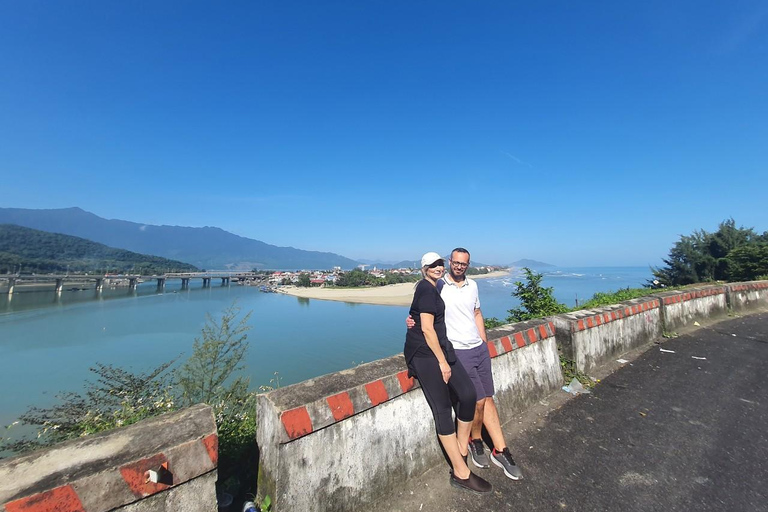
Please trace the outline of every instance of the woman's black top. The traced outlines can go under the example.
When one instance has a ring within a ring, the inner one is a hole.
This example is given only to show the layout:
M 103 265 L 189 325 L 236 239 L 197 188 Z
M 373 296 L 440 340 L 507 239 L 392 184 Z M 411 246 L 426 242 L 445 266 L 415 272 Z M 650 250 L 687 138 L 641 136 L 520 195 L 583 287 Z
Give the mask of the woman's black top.
M 432 351 L 428 346 L 421 327 L 420 313 L 428 313 L 434 315 L 434 328 L 448 363 L 454 363 L 456 359 L 453 347 L 446 335 L 445 314 L 445 305 L 437 289 L 429 281 L 422 279 L 417 285 L 409 312 L 415 323 L 414 327 L 407 330 L 404 351 L 406 362 L 410 366 L 410 362 L 413 357 L 435 357 Z

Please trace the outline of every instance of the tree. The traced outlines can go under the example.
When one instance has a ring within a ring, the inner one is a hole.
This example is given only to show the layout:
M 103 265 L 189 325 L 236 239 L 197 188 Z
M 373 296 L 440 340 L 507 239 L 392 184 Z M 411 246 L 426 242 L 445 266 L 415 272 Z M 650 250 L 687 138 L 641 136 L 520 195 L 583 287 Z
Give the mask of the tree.
M 136 373 L 116 366 L 98 363 L 88 370 L 97 376 L 96 382 L 86 381 L 84 393 L 64 392 L 56 394 L 59 403 L 47 408 L 31 407 L 19 417 L 19 424 L 36 427 L 38 433 L 33 437 L 22 437 L 15 440 L 0 438 L 0 452 L 7 450 L 11 452 L 21 453 L 76 438 L 135 423 L 143 419 L 176 409 L 173 393 L 172 373 L 167 370 L 175 363 L 175 359 L 162 364 L 146 373 Z
M 247 349 L 247 331 L 251 329 L 247 322 L 253 312 L 249 312 L 236 322 L 240 308 L 234 303 L 223 312 L 220 322 L 208 315 L 201 333 L 202 338 L 196 338 L 193 345 L 193 353 L 178 371 L 178 383 L 181 389 L 183 401 L 188 405 L 202 402 L 212 405 L 231 395 L 233 391 L 248 388 L 248 378 L 238 377 L 225 388 L 225 384 L 234 373 L 242 369 L 242 361 Z
M 563 304 L 557 302 L 553 295 L 553 288 L 541 286 L 543 275 L 535 272 L 526 267 L 522 269 L 525 275 L 526 282 L 519 281 L 515 282 L 515 290 L 511 293 L 521 301 L 521 307 L 508 310 L 509 311 L 508 322 L 518 322 L 568 312 L 568 308 Z
M 768 243 L 761 242 L 753 244 L 741 246 L 729 252 L 727 257 L 729 276 L 732 281 L 748 281 L 768 277 Z
M 310 287 L 311 283 L 311 280 L 309 274 L 305 273 L 301 273 L 298 279 L 298 286 L 305 287 Z
M 359 269 L 354 269 L 339 275 L 336 281 L 336 286 L 347 287 L 376 286 L 385 284 L 385 280 L 374 277 L 369 273 Z
M 670 251 L 668 258 L 664 259 L 665 266 L 660 268 L 652 268 L 652 273 L 659 282 L 666 286 L 675 286 L 720 280 L 726 280 L 733 279 L 729 266 L 733 261 L 727 256 L 736 249 L 756 243 L 763 238 L 751 228 L 737 227 L 734 219 L 729 219 L 720 223 L 717 232 L 709 233 L 703 230 L 698 230 L 687 236 L 681 236 Z

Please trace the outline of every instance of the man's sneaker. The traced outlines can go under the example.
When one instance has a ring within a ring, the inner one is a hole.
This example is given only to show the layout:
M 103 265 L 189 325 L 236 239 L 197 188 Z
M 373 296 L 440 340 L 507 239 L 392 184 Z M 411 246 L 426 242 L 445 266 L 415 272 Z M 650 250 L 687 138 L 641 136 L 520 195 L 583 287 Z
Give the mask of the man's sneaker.
M 455 487 L 470 491 L 477 494 L 484 494 L 492 491 L 492 485 L 488 482 L 475 474 L 470 472 L 468 479 L 461 479 L 457 477 L 451 471 L 450 478 L 450 484 Z
M 468 452 L 474 465 L 479 468 L 490 468 L 490 461 L 488 456 L 484 450 L 483 441 L 480 439 L 470 439 L 469 443 Z
M 503 469 L 506 476 L 511 479 L 517 480 L 522 478 L 522 473 L 516 464 L 510 453 L 508 448 L 505 447 L 502 452 L 499 452 L 494 449 L 491 456 L 491 459 L 495 464 Z

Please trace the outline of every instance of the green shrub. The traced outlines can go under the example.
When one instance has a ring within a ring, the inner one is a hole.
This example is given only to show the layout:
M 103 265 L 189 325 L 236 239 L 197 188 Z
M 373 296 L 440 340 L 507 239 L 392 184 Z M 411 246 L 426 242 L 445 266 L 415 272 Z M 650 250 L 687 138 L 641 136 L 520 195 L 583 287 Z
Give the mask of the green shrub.
M 525 275 L 525 282 L 520 281 L 514 282 L 515 290 L 511 293 L 521 301 L 520 307 L 508 310 L 509 315 L 507 319 L 508 322 L 519 322 L 567 312 L 568 310 L 567 306 L 558 302 L 553 295 L 553 288 L 541 286 L 543 275 L 535 272 L 526 267 L 522 269 Z
M 593 295 L 591 299 L 572 309 L 574 310 L 585 309 L 591 309 L 603 306 L 612 305 L 624 301 L 642 297 L 652 294 L 656 291 L 649 288 L 631 288 L 627 287 L 614 292 L 598 292 Z

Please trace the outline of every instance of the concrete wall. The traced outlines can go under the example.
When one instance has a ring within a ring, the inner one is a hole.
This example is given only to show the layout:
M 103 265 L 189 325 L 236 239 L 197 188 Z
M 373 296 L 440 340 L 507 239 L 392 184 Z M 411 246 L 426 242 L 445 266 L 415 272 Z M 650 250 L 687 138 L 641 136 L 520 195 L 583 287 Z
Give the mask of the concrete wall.
M 212 512 L 217 510 L 215 490 L 218 444 L 215 422 L 210 407 L 198 405 L 193 407 L 140 422 L 134 425 L 59 444 L 51 448 L 13 458 L 0 460 L 0 502 L 6 512 L 98 512 L 114 510 L 137 512 L 143 511 L 164 512 Z M 165 463 L 170 474 L 157 483 L 147 482 L 145 474 L 147 470 L 160 468 Z
M 731 310 L 737 313 L 746 313 L 751 312 L 764 311 L 768 309 L 768 281 L 752 281 L 754 282 L 735 283 L 727 286 L 727 294 L 729 306 Z
M 728 307 L 727 286 L 703 286 L 683 291 L 676 290 L 660 293 L 656 295 L 661 302 L 662 307 L 663 323 L 664 330 L 669 333 L 689 330 L 694 327 L 694 322 L 705 323 L 714 322 L 727 316 L 729 312 Z
M 578 370 L 588 373 L 605 362 L 629 350 L 641 346 L 661 337 L 663 329 L 659 299 L 646 297 L 623 302 L 618 304 L 589 310 L 584 310 L 556 316 L 552 319 L 556 327 L 558 342 L 564 355 L 574 361 Z
M 260 395 L 257 439 L 260 449 L 259 494 L 272 496 L 275 511 L 352 511 L 391 492 L 410 477 L 438 464 L 446 464 L 440 450 L 431 413 L 416 380 L 408 378 L 403 356 L 399 355 Z M 503 418 L 516 413 L 562 386 L 553 324 L 545 319 L 511 325 L 489 332 L 489 347 L 496 381 L 497 398 Z

